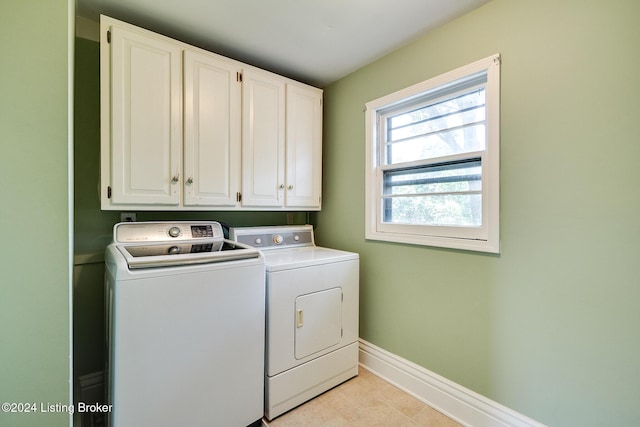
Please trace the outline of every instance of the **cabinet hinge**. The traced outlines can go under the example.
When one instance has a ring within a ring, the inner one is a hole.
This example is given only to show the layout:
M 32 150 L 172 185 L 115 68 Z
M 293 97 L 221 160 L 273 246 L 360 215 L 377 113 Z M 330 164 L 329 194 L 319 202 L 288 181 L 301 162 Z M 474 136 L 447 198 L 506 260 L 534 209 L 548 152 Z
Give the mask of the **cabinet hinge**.
M 109 31 L 107 31 L 107 42 L 110 43 L 111 43 L 111 32 Z
M 110 199 L 112 195 L 112 191 L 111 186 L 108 186 L 107 193 L 108 198 Z
M 238 203 L 242 201 L 242 196 L 240 192 L 237 192 L 237 196 L 236 199 Z
M 237 80 L 238 82 L 242 82 L 243 80 L 243 76 L 242 72 L 238 72 L 236 73 L 237 75 Z

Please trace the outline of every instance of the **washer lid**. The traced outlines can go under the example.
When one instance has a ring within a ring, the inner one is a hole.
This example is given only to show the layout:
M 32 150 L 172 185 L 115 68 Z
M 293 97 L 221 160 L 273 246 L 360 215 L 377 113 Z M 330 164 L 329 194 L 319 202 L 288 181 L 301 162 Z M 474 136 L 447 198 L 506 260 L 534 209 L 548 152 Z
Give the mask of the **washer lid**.
M 226 240 L 222 242 L 216 241 L 195 243 L 189 242 L 177 242 L 171 245 L 165 244 L 146 245 L 138 244 L 120 244 L 116 246 L 127 262 L 129 269 L 135 269 L 212 263 L 227 262 L 260 257 L 260 253 L 257 249 L 234 242 Z
M 121 223 L 114 225 L 114 244 L 126 260 L 129 269 L 135 269 L 224 262 L 260 257 L 259 251 L 251 246 L 224 239 L 222 227 L 218 222 L 208 221 L 186 222 L 178 221 L 174 222 L 155 222 Z

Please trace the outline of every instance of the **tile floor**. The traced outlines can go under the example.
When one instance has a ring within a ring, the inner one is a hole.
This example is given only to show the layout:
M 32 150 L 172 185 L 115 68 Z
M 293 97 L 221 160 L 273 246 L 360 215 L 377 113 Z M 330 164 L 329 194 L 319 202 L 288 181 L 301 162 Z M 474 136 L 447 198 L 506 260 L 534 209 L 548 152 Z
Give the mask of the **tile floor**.
M 384 427 L 400 426 L 413 427 L 419 426 L 426 427 L 460 427 L 461 425 L 366 370 L 360 367 L 358 376 L 330 390 L 310 401 L 284 414 L 268 423 L 268 427 L 373 427 L 377 426 Z

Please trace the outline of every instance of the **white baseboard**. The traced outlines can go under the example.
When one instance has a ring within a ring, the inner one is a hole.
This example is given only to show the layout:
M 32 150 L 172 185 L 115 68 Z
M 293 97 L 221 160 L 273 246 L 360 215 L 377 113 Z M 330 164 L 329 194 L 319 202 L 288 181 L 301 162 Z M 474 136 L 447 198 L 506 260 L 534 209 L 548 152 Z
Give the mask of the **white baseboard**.
M 416 364 L 391 353 L 364 340 L 360 339 L 359 361 L 361 366 L 463 425 L 471 427 L 545 427 L 544 425 L 504 406 L 434 373 Z

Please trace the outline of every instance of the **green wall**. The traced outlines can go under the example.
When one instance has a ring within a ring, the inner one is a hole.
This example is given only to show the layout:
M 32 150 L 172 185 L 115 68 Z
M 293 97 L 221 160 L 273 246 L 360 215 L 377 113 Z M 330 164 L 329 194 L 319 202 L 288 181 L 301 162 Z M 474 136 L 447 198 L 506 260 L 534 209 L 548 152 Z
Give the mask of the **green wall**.
M 329 86 L 325 92 L 324 208 L 317 216 L 318 243 L 361 253 L 361 328 L 360 337 L 539 421 L 552 426 L 640 426 L 640 308 L 640 249 L 640 190 L 640 143 L 636 126 L 640 115 L 640 3 L 636 0 L 589 1 L 575 0 L 494 0 L 481 8 L 453 21 Z M 365 102 L 495 53 L 502 54 L 501 141 L 501 255 L 493 255 L 364 240 L 364 167 L 365 149 L 364 106 Z
M 3 184 L 0 191 L 0 228 L 2 232 L 2 248 L 0 252 L 0 323 L 2 330 L 0 341 L 0 402 L 31 402 L 37 404 L 36 413 L 0 413 L 0 426 L 69 426 L 69 413 L 42 413 L 39 404 L 70 404 L 70 319 L 69 310 L 70 256 L 69 201 L 72 196 L 69 190 L 69 145 L 69 83 L 72 42 L 69 37 L 74 11 L 73 2 L 68 0 L 32 0 L 10 1 L 1 0 L 0 5 L 0 51 L 3 57 L 0 72 L 0 173 Z

